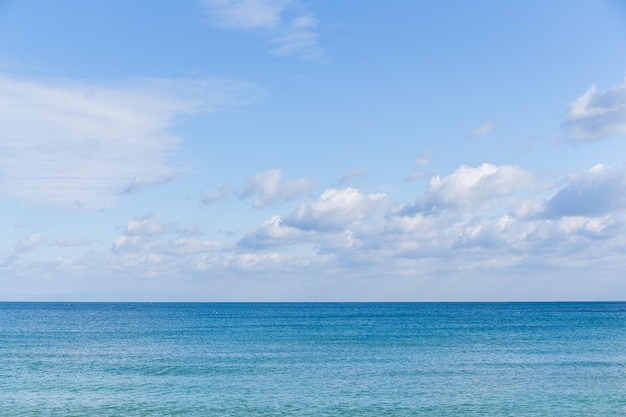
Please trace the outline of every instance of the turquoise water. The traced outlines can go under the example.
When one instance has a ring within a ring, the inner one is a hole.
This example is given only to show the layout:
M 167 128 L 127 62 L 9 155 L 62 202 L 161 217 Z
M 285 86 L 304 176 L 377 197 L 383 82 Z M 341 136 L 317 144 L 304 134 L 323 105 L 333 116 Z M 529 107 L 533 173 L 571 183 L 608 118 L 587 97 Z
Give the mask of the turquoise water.
M 27 303 L 0 303 L 0 416 L 613 416 L 626 415 L 626 303 L 263 303 L 259 304 Z

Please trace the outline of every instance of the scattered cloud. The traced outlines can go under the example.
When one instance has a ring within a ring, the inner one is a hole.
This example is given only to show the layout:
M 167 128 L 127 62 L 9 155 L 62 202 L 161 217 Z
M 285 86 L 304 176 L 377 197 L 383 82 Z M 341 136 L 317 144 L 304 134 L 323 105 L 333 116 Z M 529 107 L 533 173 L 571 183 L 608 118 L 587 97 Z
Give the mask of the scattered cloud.
M 313 230 L 324 231 L 341 229 L 356 221 L 363 220 L 386 209 L 389 203 L 387 196 L 381 193 L 377 194 L 362 194 L 359 190 L 352 188 L 337 189 L 329 187 L 316 199 L 303 202 L 289 215 L 284 219 L 284 223 L 289 226 L 304 230 Z
M 566 139 L 575 142 L 589 142 L 602 140 L 612 136 L 626 136 L 626 77 L 621 83 L 603 91 L 598 91 L 594 84 L 586 92 L 569 106 L 567 117 L 564 127 L 566 131 Z
M 316 184 L 314 180 L 310 178 L 290 179 L 281 181 L 281 171 L 277 169 L 272 169 L 267 171 L 258 173 L 248 180 L 242 195 L 243 198 L 254 198 L 253 205 L 258 208 L 280 201 L 287 201 L 306 193 L 312 191 Z
M 207 194 L 202 198 L 203 203 L 209 205 L 218 202 L 226 200 L 232 196 L 237 194 L 236 190 L 228 184 L 224 184 L 217 190 L 213 192 Z
M 415 167 L 417 168 L 410 172 L 405 178 L 406 181 L 413 181 L 421 179 L 427 177 L 429 174 L 425 171 L 425 167 L 429 164 L 429 159 L 426 157 L 420 157 L 415 162 Z
M 157 176 L 140 176 L 136 177 L 124 188 L 123 193 L 129 193 L 138 191 L 147 186 L 163 184 L 171 181 L 177 178 L 177 174 L 173 173 Z
M 176 168 L 169 161 L 180 145 L 180 138 L 171 132 L 177 117 L 202 112 L 211 112 L 227 106 L 243 103 L 254 94 L 254 85 L 227 80 L 142 80 L 126 85 L 109 85 L 62 80 L 34 80 L 0 75 L 0 168 L 1 176 L 0 191 L 28 203 L 70 208 L 99 209 L 113 205 L 120 196 L 120 190 L 131 192 L 144 186 L 170 181 L 175 175 Z
M 566 185 L 550 194 L 533 186 L 533 175 L 516 167 L 483 164 L 476 167 L 462 166 L 448 175 L 432 177 L 428 189 L 415 199 L 419 202 L 409 210 L 396 208 L 385 194 L 366 194 L 355 188 L 328 188 L 317 197 L 301 202 L 295 210 L 282 215 L 276 215 L 247 230 L 243 237 L 229 244 L 182 237 L 179 228 L 160 221 L 156 216 L 130 220 L 123 235 L 115 241 L 114 250 L 124 265 L 151 265 L 149 269 L 156 273 L 158 267 L 201 274 L 210 273 L 249 272 L 275 274 L 279 271 L 297 271 L 304 268 L 341 274 L 367 267 L 370 274 L 401 275 L 420 270 L 441 273 L 468 273 L 472 271 L 520 271 L 540 261 L 544 268 L 577 268 L 589 257 L 598 257 L 602 247 L 609 255 L 626 242 L 626 216 L 620 191 L 624 186 L 624 171 L 598 166 L 569 177 Z M 578 207 L 581 201 L 607 194 L 607 188 L 615 197 L 600 208 Z M 536 205 L 535 216 L 518 216 L 519 206 Z
M 272 53 L 279 56 L 292 55 L 297 55 L 305 59 L 315 59 L 322 56 L 324 50 L 319 46 L 317 30 L 318 20 L 298 2 L 293 0 L 204 0 L 202 3 L 210 18 L 211 24 L 223 28 L 257 32 L 269 40 Z
M 41 234 L 34 233 L 29 236 L 18 241 L 15 247 L 15 251 L 22 252 L 31 251 L 38 247 L 42 245 L 47 241 Z
M 606 167 L 602 165 L 596 165 L 584 173 L 575 176 L 565 187 L 561 189 L 546 202 L 542 215 L 549 218 L 557 218 L 567 216 L 599 216 L 617 210 L 626 209 L 626 171 Z
M 124 234 L 128 236 L 157 236 L 169 232 L 178 231 L 178 226 L 174 223 L 162 223 L 159 218 L 155 216 L 150 215 L 128 220 Z
M 424 212 L 444 210 L 453 210 L 468 211 L 491 206 L 503 197 L 510 196 L 530 183 L 533 175 L 515 166 L 506 165 L 500 166 L 485 163 L 477 167 L 462 166 L 446 177 L 434 176 L 430 178 L 427 192 L 418 198 L 416 204 L 406 207 L 405 212 Z
M 290 4 L 290 0 L 205 0 L 203 3 L 213 16 L 215 25 L 226 28 L 243 29 L 247 30 L 252 29 L 279 29 L 283 24 L 283 20 L 282 15 Z
M 495 125 L 492 121 L 488 121 L 476 128 L 468 131 L 466 134 L 470 137 L 482 137 L 486 136 L 494 129 Z
M 182 231 L 181 231 L 184 236 L 193 237 L 201 236 L 203 233 L 201 228 L 197 225 L 191 225 L 182 229 Z
M 263 248 L 275 245 L 287 245 L 293 243 L 297 243 L 301 242 L 305 232 L 297 228 L 289 226 L 284 224 L 281 216 L 273 216 L 272 218 L 262 223 L 256 228 L 248 231 L 243 238 L 239 241 L 238 245 L 245 248 Z
M 367 171 L 363 169 L 355 169 L 348 172 L 343 175 L 336 183 L 338 187 L 345 187 L 351 185 L 356 182 L 357 182 L 367 174 Z
M 626 244 L 626 201 L 623 197 L 626 184 L 626 168 L 616 169 L 599 165 L 585 171 L 569 175 L 561 185 L 553 184 L 551 190 L 535 188 L 533 174 L 512 166 L 483 164 L 475 167 L 462 166 L 447 175 L 431 177 L 428 188 L 414 198 L 418 203 L 409 206 L 391 202 L 386 194 L 368 194 L 356 188 L 328 188 L 318 195 L 301 202 L 292 211 L 272 216 L 247 230 L 243 236 L 230 235 L 222 242 L 202 238 L 197 226 L 182 227 L 155 214 L 129 219 L 119 236 L 113 240 L 109 254 L 99 254 L 92 250 L 83 258 L 64 256 L 33 266 L 33 271 L 44 273 L 55 270 L 83 276 L 96 263 L 113 274 L 120 272 L 138 277 L 188 278 L 203 277 L 215 280 L 219 277 L 264 276 L 279 280 L 297 276 L 323 276 L 335 285 L 334 278 L 351 276 L 417 279 L 424 276 L 453 277 L 483 276 L 487 274 L 527 276 L 528 272 L 538 270 L 580 272 L 601 264 L 623 264 L 626 260 L 623 248 Z M 15 244 L 16 252 L 27 252 L 46 242 L 42 235 L 34 234 Z M 51 243 L 60 247 L 88 244 L 87 239 L 68 237 Z M 2 268 L 13 268 L 16 263 L 24 264 L 24 254 L 16 254 L 17 258 L 7 259 Z
M 252 199 L 254 208 L 261 208 L 275 203 L 288 201 L 310 192 L 316 187 L 316 181 L 311 178 L 303 177 L 305 178 L 283 180 L 281 171 L 278 169 L 272 169 L 262 172 L 258 172 L 246 181 L 241 193 L 227 183 L 215 191 L 207 194 L 203 198 L 203 203 L 207 204 L 211 204 L 229 199 L 232 196 L 238 195 L 241 199 Z

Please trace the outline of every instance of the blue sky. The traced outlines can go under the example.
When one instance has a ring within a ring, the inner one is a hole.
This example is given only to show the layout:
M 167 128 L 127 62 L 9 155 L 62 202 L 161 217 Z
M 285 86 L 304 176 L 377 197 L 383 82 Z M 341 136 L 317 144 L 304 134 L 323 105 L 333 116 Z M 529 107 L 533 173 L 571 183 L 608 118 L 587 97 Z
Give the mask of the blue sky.
M 0 6 L 0 300 L 272 301 L 589 300 L 626 299 L 626 144 L 626 7 L 619 1 L 498 2 L 494 1 L 307 2 L 296 0 L 194 0 L 171 2 L 2 1 Z

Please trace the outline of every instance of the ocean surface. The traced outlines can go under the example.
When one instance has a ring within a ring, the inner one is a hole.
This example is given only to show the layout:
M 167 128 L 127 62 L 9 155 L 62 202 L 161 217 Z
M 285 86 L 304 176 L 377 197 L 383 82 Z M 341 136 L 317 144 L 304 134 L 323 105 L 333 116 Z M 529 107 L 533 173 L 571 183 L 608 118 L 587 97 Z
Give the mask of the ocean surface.
M 187 303 L 0 303 L 0 416 L 482 416 L 626 416 L 626 303 Z

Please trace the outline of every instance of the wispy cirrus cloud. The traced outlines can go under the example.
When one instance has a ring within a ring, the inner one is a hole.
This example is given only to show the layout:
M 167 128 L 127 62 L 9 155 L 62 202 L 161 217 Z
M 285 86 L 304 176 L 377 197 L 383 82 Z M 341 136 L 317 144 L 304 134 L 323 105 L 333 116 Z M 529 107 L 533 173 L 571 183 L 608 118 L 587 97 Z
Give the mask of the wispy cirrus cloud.
M 133 178 L 131 182 L 124 188 L 123 193 L 127 193 L 136 192 L 147 186 L 163 184 L 172 181 L 176 179 L 177 177 L 176 173 L 170 173 L 157 176 L 140 176 Z
M 273 53 L 278 56 L 295 55 L 305 59 L 315 59 L 322 56 L 323 50 L 319 45 L 317 32 L 318 20 L 298 2 L 293 0 L 203 0 L 201 3 L 210 17 L 210 22 L 215 26 L 230 29 L 256 32 L 267 39 Z
M 170 164 L 170 159 L 180 146 L 181 139 L 171 131 L 177 117 L 204 112 L 213 112 L 227 106 L 244 104 L 258 93 L 255 86 L 247 83 L 221 79 L 141 80 L 132 83 L 117 83 L 109 84 L 63 80 L 37 80 L 0 75 L 0 191 L 28 203 L 70 208 L 98 209 L 113 205 L 123 192 L 135 191 L 143 187 L 170 181 L 176 174 L 176 168 Z
M 622 82 L 606 90 L 599 91 L 594 84 L 587 91 L 570 105 L 567 114 L 567 118 L 564 127 L 566 131 L 566 139 L 575 142 L 589 142 L 602 140 L 612 136 L 626 136 L 626 77 Z
M 482 137 L 486 136 L 495 128 L 495 124 L 491 121 L 487 121 L 480 126 L 476 128 L 469 130 L 466 134 L 470 137 Z

